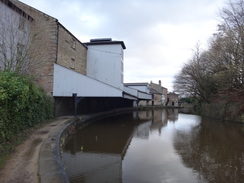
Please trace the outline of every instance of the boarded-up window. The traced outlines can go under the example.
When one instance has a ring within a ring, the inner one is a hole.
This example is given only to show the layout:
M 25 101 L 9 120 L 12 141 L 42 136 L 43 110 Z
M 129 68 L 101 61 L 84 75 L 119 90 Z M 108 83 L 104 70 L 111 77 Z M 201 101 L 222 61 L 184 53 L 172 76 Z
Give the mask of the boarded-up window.
M 71 58 L 70 67 L 70 68 L 75 69 L 75 59 Z
M 73 37 L 71 44 L 71 47 L 74 49 L 76 49 L 76 41 Z

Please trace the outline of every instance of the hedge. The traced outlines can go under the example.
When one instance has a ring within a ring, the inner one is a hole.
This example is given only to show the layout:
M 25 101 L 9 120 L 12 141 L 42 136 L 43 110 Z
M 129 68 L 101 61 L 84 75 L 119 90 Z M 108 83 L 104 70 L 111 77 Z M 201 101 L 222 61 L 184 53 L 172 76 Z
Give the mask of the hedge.
M 8 141 L 14 135 L 29 127 L 31 127 L 38 123 L 42 122 L 53 117 L 53 101 L 52 97 L 46 95 L 45 91 L 37 86 L 32 82 L 30 77 L 26 76 L 22 76 L 17 74 L 13 72 L 4 72 L 0 71 L 0 143 Z

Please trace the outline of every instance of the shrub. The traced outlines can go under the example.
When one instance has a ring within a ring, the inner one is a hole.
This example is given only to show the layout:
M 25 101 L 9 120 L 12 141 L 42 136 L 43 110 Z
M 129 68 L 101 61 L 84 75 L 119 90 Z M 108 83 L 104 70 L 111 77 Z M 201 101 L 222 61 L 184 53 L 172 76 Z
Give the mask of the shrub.
M 18 133 L 24 129 L 33 126 L 38 123 L 42 122 L 53 117 L 53 101 L 51 97 L 46 95 L 46 93 L 40 88 L 39 88 L 32 82 L 30 77 L 26 76 L 21 76 L 13 72 L 0 72 L 0 143 L 4 142 L 11 138 L 13 135 Z

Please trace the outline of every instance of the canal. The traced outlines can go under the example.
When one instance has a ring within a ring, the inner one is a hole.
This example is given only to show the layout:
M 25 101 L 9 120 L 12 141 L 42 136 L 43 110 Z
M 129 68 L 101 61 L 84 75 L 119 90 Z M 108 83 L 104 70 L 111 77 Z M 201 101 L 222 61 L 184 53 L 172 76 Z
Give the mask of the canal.
M 168 110 L 158 110 L 136 111 L 105 118 L 94 122 L 82 128 L 78 126 L 74 134 L 66 144 L 63 150 L 62 157 L 70 182 L 89 183 L 147 183 L 234 183 L 239 183 L 244 182 L 244 125 L 229 123 L 225 123 L 209 119 L 203 119 L 199 116 L 195 115 L 179 113 L 177 109 L 172 109 Z

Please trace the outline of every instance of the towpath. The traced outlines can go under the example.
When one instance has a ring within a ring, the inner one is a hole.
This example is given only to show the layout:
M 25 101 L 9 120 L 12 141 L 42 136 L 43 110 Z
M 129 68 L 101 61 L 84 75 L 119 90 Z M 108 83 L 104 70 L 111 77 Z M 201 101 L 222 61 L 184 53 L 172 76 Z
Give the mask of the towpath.
M 45 142 L 53 133 L 58 131 L 62 129 L 73 117 L 61 117 L 57 118 L 52 122 L 32 133 L 26 141 L 22 144 L 18 146 L 7 161 L 5 166 L 0 172 L 0 183 L 36 183 L 40 182 L 39 168 L 40 152 L 42 146 Z M 59 182 L 58 180 L 56 181 L 55 180 L 52 182 Z M 49 166 L 48 164 L 45 166 Z M 45 167 L 48 169 L 49 167 Z

